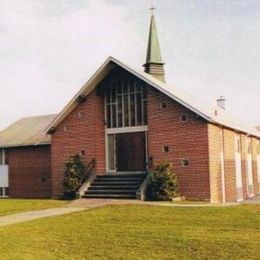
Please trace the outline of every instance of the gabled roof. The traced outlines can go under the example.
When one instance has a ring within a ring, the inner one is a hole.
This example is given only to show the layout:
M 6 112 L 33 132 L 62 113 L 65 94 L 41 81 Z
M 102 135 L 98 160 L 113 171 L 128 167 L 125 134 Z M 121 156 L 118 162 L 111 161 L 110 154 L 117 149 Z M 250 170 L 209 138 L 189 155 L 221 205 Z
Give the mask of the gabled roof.
M 51 132 L 78 104 L 78 100 L 83 96 L 87 96 L 109 73 L 114 68 L 118 66 L 124 69 L 133 75 L 142 80 L 153 87 L 166 95 L 185 107 L 192 111 L 196 114 L 203 118 L 207 121 L 211 123 L 217 124 L 258 137 L 260 137 L 260 133 L 253 127 L 248 127 L 247 125 L 240 122 L 229 117 L 225 111 L 218 111 L 218 115 L 215 115 L 215 109 L 210 108 L 202 105 L 204 103 L 197 99 L 180 92 L 176 88 L 172 89 L 170 86 L 147 73 L 140 70 L 132 67 L 110 56 L 90 79 L 86 83 L 80 90 L 65 107 L 60 113 L 47 128 L 47 132 Z
M 46 134 L 46 127 L 52 122 L 56 115 L 46 115 L 42 116 L 39 116 L 23 118 L 17 121 L 5 129 L 0 132 L 0 148 L 15 147 L 25 146 L 38 145 L 50 144 L 50 136 Z

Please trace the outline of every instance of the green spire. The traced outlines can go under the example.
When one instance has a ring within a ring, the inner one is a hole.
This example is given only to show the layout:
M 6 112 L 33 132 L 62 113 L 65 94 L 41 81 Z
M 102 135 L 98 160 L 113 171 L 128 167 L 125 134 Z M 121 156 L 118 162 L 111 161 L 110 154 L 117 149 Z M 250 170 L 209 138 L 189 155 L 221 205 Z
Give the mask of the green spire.
M 154 16 L 152 13 L 151 17 L 150 30 L 149 34 L 149 38 L 147 50 L 146 63 L 162 63 L 161 55 L 160 50 L 159 41 L 158 39 L 156 25 Z
M 144 65 L 145 68 L 145 72 L 150 74 L 160 80 L 164 82 L 165 81 L 164 74 L 164 64 L 162 61 L 160 50 L 159 42 L 157 34 L 157 31 L 154 16 L 152 12 L 151 18 L 149 36 L 147 51 L 146 62 Z M 153 11 L 154 7 L 150 9 Z

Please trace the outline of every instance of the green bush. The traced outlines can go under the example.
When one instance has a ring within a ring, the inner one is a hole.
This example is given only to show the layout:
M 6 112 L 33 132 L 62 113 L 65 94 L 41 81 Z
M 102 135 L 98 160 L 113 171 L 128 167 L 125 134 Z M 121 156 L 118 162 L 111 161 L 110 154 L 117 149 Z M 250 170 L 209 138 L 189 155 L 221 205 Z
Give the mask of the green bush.
M 81 184 L 81 180 L 83 176 L 84 172 L 84 165 L 80 156 L 79 155 L 75 155 L 70 157 L 68 162 L 65 165 L 65 174 L 63 183 L 64 193 L 65 197 L 74 197 L 76 192 L 77 191 Z
M 179 195 L 178 192 L 178 185 L 177 178 L 173 171 L 171 164 L 167 163 L 159 163 L 161 164 L 157 165 L 151 173 L 150 183 L 149 185 L 150 199 L 153 200 L 170 200 L 175 197 Z

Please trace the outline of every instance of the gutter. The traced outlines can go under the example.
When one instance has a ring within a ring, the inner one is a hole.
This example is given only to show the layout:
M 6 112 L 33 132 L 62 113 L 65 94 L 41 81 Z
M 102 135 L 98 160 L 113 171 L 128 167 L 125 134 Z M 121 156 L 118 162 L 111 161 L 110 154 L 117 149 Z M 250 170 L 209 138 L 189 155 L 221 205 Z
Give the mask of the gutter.
M 38 146 L 51 145 L 51 143 L 35 143 L 31 144 L 27 144 L 23 145 L 24 144 L 16 145 L 10 145 L 0 146 L 0 149 L 13 148 L 19 147 L 23 147 Z

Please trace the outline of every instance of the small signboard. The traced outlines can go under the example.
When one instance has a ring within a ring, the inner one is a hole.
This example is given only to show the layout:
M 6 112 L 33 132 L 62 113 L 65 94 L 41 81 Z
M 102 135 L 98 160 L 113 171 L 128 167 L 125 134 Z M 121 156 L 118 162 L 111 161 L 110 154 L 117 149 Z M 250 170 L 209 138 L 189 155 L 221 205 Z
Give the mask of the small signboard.
M 0 165 L 0 187 L 9 187 L 8 169 L 8 165 Z

